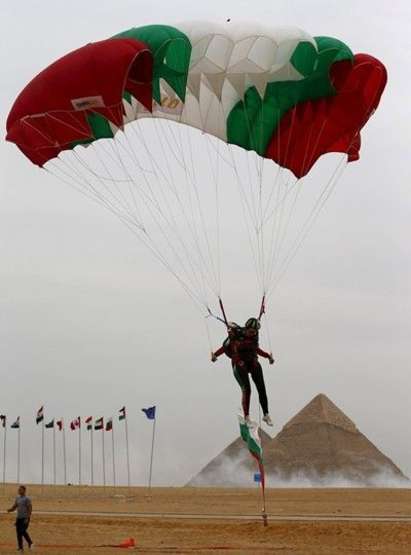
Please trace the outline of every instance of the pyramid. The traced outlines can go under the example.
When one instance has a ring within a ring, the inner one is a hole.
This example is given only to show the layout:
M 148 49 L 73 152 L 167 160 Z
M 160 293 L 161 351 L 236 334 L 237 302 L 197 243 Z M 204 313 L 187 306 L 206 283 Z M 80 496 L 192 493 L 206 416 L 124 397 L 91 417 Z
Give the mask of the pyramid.
M 262 431 L 262 441 L 267 482 L 267 486 L 290 485 L 334 486 L 338 485 L 355 486 L 367 486 L 408 485 L 408 481 L 399 468 L 363 435 L 352 421 L 324 394 L 318 394 L 305 407 L 286 423 L 276 437 L 272 439 Z M 255 470 L 255 464 L 242 441 L 239 437 L 202 469 L 187 485 L 194 486 L 204 485 L 213 486 L 252 486 L 252 474 Z

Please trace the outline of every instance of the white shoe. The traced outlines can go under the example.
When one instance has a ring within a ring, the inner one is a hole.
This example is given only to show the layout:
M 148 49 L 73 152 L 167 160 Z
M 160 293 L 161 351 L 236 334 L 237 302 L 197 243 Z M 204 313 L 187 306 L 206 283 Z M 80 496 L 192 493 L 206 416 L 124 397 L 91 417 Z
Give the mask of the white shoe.
M 273 423 L 271 418 L 269 414 L 268 413 L 264 415 L 262 419 L 268 426 L 273 426 Z

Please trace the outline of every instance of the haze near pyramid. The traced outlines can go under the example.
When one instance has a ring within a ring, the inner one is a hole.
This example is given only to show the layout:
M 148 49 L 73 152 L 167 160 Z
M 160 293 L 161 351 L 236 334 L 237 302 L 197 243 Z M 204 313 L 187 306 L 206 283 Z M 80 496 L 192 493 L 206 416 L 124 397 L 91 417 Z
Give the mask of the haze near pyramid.
M 318 394 L 304 408 L 288 421 L 276 437 L 272 439 L 262 431 L 263 454 L 268 486 L 290 486 L 294 485 L 337 486 L 407 486 L 408 480 L 397 466 L 363 435 L 352 421 L 324 394 Z M 255 465 L 239 437 L 201 470 L 187 485 L 194 486 L 251 486 Z

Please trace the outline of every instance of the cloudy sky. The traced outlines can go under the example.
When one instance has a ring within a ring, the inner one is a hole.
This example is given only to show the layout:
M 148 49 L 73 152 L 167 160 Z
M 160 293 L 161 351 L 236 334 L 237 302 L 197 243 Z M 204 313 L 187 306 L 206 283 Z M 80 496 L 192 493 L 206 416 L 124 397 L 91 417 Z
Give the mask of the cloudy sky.
M 180 0 L 168 3 L 121 0 L 73 0 L 69 3 L 3 0 L 2 5 L 0 116 L 4 135 L 7 114 L 17 94 L 34 75 L 58 57 L 86 43 L 105 38 L 130 27 L 153 23 L 175 24 L 180 20 L 203 19 L 223 23 L 227 18 L 301 27 L 313 35 L 331 35 L 343 40 L 356 52 L 367 52 L 384 61 L 390 77 L 380 107 L 364 131 L 361 161 L 348 167 L 271 302 L 269 333 L 277 363 L 264 369 L 276 432 L 319 391 L 328 395 L 382 451 L 394 460 L 406 474 L 411 475 L 410 402 L 411 271 L 410 222 L 411 200 L 409 154 L 410 131 L 409 70 L 411 8 L 408 2 L 288 0 L 249 2 L 240 0 L 197 3 Z M 0 411 L 22 418 L 23 462 L 23 480 L 39 479 L 39 432 L 33 424 L 34 411 L 44 403 L 47 416 L 114 415 L 122 405 L 128 406 L 133 459 L 133 482 L 145 483 L 152 428 L 139 409 L 155 403 L 158 407 L 154 484 L 180 484 L 184 483 L 236 436 L 239 393 L 227 360 L 209 364 L 209 347 L 202 317 L 179 286 L 140 243 L 109 214 L 29 163 L 13 144 L 0 142 L 0 340 L 1 368 Z M 242 242 L 231 241 L 229 266 L 240 269 L 224 281 L 232 318 L 240 321 L 254 311 L 259 299 L 251 290 Z M 14 478 L 15 436 L 9 435 L 9 479 Z M 241 222 L 234 217 L 225 221 L 227 235 Z M 116 427 L 116 441 L 122 442 L 123 429 Z M 70 454 L 74 452 L 74 437 L 68 436 Z M 212 330 L 215 348 L 221 330 Z M 124 459 L 120 458 L 120 474 L 124 479 Z

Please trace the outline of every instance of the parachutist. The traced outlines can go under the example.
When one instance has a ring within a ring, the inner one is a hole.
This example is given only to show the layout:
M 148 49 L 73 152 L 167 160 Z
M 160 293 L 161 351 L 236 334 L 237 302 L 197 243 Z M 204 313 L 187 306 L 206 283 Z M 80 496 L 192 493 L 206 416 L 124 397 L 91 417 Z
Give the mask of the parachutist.
M 262 368 L 258 360 L 258 356 L 268 359 L 270 364 L 274 364 L 274 359 L 272 353 L 268 353 L 259 347 L 258 336 L 258 332 L 260 324 L 257 318 L 249 318 L 243 328 L 234 323 L 228 323 L 228 336 L 221 347 L 215 352 L 211 354 L 212 363 L 216 361 L 218 357 L 224 354 L 231 359 L 234 376 L 238 383 L 242 391 L 242 406 L 245 420 L 249 420 L 249 411 L 251 395 L 251 386 L 249 376 L 250 375 L 257 389 L 260 404 L 263 411 L 263 419 L 269 426 L 273 425 L 268 409 L 268 402 Z

